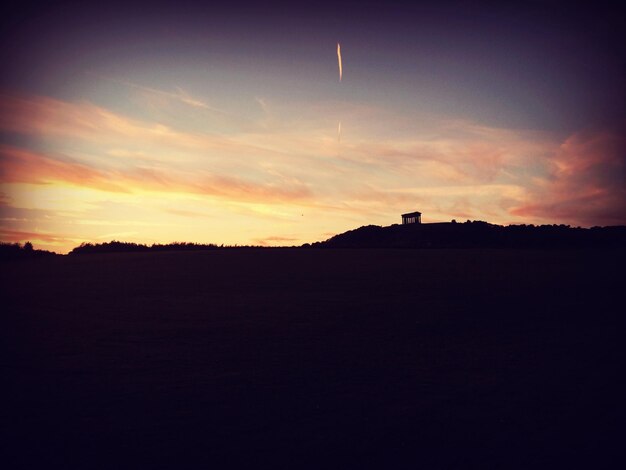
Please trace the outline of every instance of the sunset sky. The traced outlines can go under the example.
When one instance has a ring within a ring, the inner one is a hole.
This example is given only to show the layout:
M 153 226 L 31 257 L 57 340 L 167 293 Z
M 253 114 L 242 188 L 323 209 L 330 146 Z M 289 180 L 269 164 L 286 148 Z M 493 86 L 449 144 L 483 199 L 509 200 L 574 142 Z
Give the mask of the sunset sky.
M 499 223 L 561 223 L 584 226 L 626 224 L 625 88 L 622 15 L 596 2 L 584 10 L 547 2 L 504 7 L 499 3 L 435 2 L 405 7 L 381 3 L 375 7 L 318 2 L 309 7 L 280 5 L 216 7 L 210 1 L 200 5 L 183 1 L 166 4 L 56 2 L 46 7 L 26 3 L 5 14 L 2 26 L 0 96 L 0 234 L 2 242 L 32 242 L 36 247 L 64 253 L 81 243 L 119 240 L 146 243 L 181 241 L 226 244 L 293 245 L 322 240 L 362 225 L 399 223 L 400 213 L 421 210 L 423 222 L 473 219 Z M 344 76 L 340 83 L 336 50 L 340 42 Z

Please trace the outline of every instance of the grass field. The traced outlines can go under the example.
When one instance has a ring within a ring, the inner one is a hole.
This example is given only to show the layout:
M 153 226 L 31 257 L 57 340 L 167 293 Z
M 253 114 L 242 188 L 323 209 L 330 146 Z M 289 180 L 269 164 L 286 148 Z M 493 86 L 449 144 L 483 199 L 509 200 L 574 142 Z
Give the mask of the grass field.
M 623 398 L 619 391 L 623 370 L 623 283 L 624 251 L 436 250 L 317 250 L 264 249 L 178 253 L 114 254 L 55 257 L 2 264 L 2 370 L 4 384 L 2 453 L 10 468 L 42 468 L 54 465 L 66 468 L 228 468 L 236 466 L 283 468 L 534 468 L 613 467 L 620 456 Z

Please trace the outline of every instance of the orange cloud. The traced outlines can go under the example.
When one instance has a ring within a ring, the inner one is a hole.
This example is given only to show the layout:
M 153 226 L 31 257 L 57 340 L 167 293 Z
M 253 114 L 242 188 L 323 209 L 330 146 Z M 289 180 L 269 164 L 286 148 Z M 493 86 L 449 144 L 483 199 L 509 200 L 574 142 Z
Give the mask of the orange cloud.
M 123 185 L 113 183 L 109 175 L 105 172 L 91 168 L 76 162 L 59 160 L 42 154 L 19 148 L 1 145 L 0 150 L 0 183 L 30 183 L 43 184 L 55 181 L 61 181 L 80 186 L 85 186 L 106 191 L 121 192 L 129 192 Z
M 10 230 L 11 229 L 0 228 L 0 239 L 4 242 L 13 243 L 29 241 L 36 242 L 42 242 L 48 245 L 58 245 L 70 243 L 76 243 L 77 239 L 57 234 L 46 233 L 30 231 Z
M 115 169 L 96 169 L 71 160 L 61 160 L 48 155 L 14 147 L 0 146 L 0 183 L 29 183 L 42 184 L 54 182 L 62 182 L 104 191 L 130 193 L 138 191 L 172 192 L 198 194 L 226 198 L 230 200 L 269 203 L 304 200 L 311 198 L 311 193 L 308 187 L 296 180 L 258 183 L 233 177 L 209 174 L 202 172 L 195 174 L 176 173 L 152 168 L 135 167 L 124 171 Z

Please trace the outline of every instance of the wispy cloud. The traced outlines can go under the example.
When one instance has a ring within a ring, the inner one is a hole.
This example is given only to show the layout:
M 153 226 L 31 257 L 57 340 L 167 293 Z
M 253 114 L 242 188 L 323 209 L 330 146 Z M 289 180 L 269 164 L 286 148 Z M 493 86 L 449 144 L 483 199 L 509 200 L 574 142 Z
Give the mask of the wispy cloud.
M 191 211 L 187 210 L 177 209 L 165 208 L 167 209 L 162 209 L 167 213 L 182 217 L 198 218 L 199 217 L 211 217 L 207 214 L 196 211 Z
M 89 72 L 88 74 L 102 80 L 114 83 L 147 93 L 167 98 L 187 105 L 195 108 L 199 108 L 223 114 L 230 114 L 222 110 L 212 106 L 200 99 L 192 96 L 186 91 L 180 87 L 175 87 L 176 92 L 171 92 L 135 83 L 126 79 L 115 78 Z

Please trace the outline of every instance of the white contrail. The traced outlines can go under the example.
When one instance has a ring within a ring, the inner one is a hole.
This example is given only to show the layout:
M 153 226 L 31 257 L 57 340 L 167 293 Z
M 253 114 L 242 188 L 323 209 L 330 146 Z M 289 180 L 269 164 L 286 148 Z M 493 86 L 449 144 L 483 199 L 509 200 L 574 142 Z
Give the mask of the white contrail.
M 337 56 L 338 60 L 339 76 L 339 80 L 341 83 L 342 79 L 342 66 L 341 47 L 339 41 L 337 44 Z M 338 122 L 337 137 L 338 141 L 338 145 L 340 145 L 341 141 L 341 121 Z
M 337 43 L 337 52 L 339 71 L 339 80 L 341 83 L 342 77 L 342 65 L 341 48 L 339 43 Z

